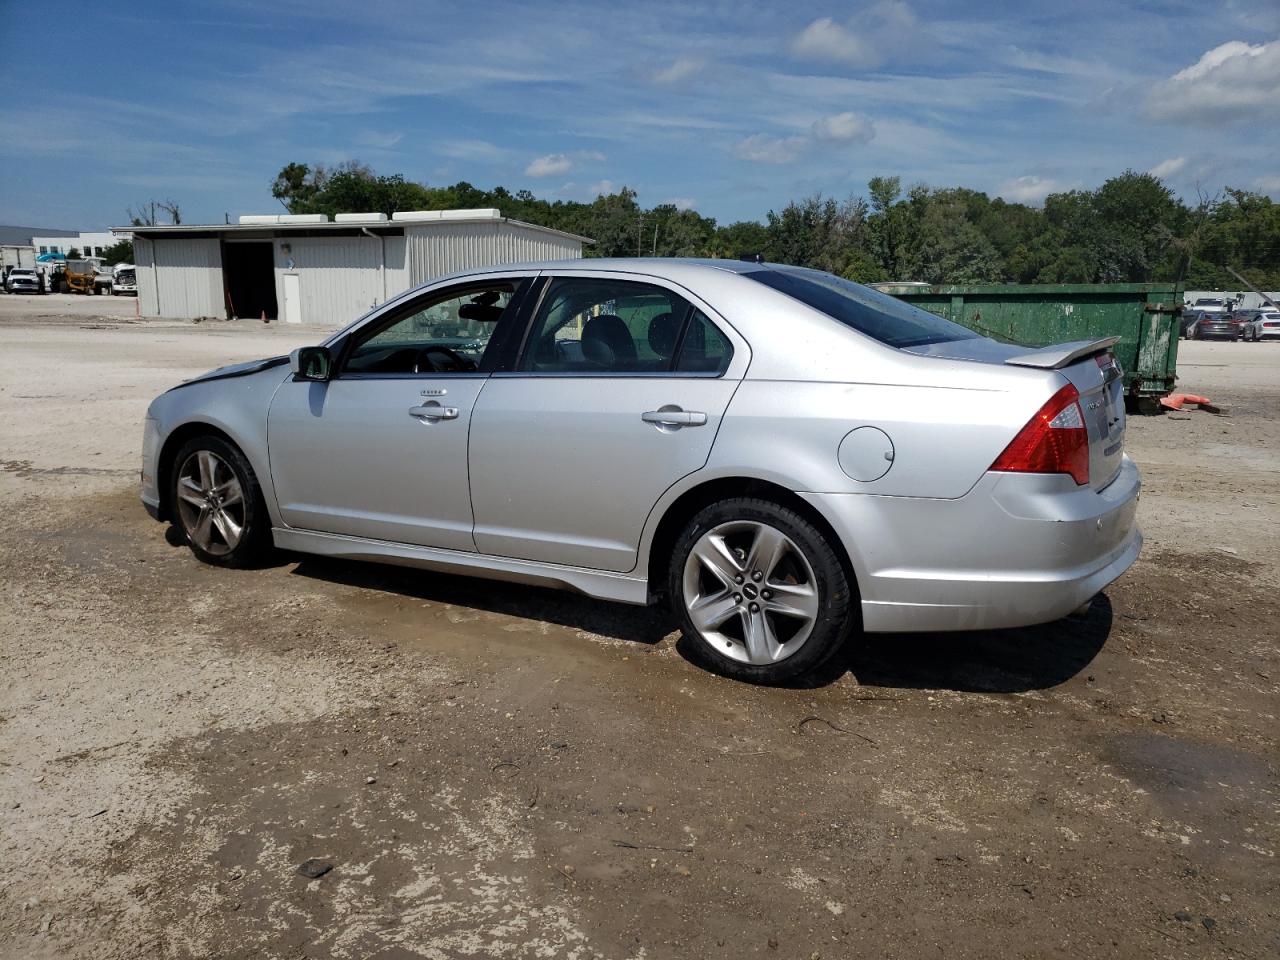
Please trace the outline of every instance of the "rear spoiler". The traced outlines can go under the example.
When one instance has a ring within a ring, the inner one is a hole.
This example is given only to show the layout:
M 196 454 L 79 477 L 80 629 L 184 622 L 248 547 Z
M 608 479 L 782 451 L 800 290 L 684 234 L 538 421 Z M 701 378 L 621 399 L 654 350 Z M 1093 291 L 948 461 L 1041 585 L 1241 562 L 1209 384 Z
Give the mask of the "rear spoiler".
M 1052 346 L 1033 352 L 1009 358 L 1003 361 L 1007 364 L 1048 369 L 1059 369 L 1083 358 L 1109 350 L 1120 341 L 1119 335 L 1092 341 L 1076 341 Z

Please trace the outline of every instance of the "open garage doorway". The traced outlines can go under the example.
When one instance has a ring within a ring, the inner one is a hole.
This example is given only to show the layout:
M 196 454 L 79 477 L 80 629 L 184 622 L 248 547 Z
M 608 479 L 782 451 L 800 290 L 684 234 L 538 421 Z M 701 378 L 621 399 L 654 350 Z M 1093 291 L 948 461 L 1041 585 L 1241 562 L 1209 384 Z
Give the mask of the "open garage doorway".
M 269 319 L 277 319 L 278 311 L 274 273 L 273 246 L 271 241 L 228 241 L 223 242 L 222 257 L 226 304 L 229 317 L 258 319 L 265 315 Z

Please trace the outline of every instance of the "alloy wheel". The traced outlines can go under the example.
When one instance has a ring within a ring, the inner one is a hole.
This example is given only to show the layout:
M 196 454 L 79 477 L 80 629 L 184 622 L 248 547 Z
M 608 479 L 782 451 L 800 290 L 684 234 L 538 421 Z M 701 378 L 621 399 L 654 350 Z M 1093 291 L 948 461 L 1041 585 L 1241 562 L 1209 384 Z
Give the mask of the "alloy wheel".
M 820 604 L 817 581 L 811 564 L 797 544 L 779 529 L 762 522 L 742 520 L 720 524 L 703 534 L 690 550 L 683 573 L 683 601 L 690 620 L 704 641 L 720 653 L 736 661 L 756 665 L 770 665 L 790 657 L 802 647 L 816 625 Z
M 209 555 L 224 556 L 234 550 L 241 540 L 246 522 L 246 506 L 240 481 L 232 467 L 218 455 L 208 450 L 197 450 L 184 461 L 178 472 L 177 491 L 178 511 L 184 531 L 190 540 Z

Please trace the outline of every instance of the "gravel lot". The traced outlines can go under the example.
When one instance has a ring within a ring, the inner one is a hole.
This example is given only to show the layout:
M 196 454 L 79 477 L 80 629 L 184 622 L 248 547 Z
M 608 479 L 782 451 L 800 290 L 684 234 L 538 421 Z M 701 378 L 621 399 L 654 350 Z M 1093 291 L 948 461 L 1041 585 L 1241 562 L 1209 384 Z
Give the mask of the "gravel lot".
M 455 957 L 1274 957 L 1280 954 L 1280 535 L 1280 345 L 1183 343 L 1182 384 L 1229 408 L 1221 418 L 1200 411 L 1130 420 L 1129 451 L 1143 469 L 1144 558 L 1082 618 L 1018 632 L 867 638 L 811 689 L 761 689 L 725 681 L 691 667 L 665 615 L 541 590 L 391 568 L 305 560 L 247 573 L 202 567 L 143 513 L 136 494 L 142 412 L 154 393 L 217 364 L 282 352 L 317 336 L 251 322 L 135 322 L 132 299 L 0 296 L 0 761 L 0 957 L 438 958 Z M 309 857 L 334 865 L 316 880 L 294 872 Z

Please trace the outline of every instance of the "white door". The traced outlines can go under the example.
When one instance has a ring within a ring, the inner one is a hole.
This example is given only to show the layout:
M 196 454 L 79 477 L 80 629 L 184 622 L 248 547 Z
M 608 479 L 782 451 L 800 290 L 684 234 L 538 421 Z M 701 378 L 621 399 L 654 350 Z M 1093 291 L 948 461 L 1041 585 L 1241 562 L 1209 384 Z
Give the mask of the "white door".
M 285 323 L 298 324 L 302 323 L 300 284 L 300 275 L 293 273 L 283 274 L 284 312 Z

